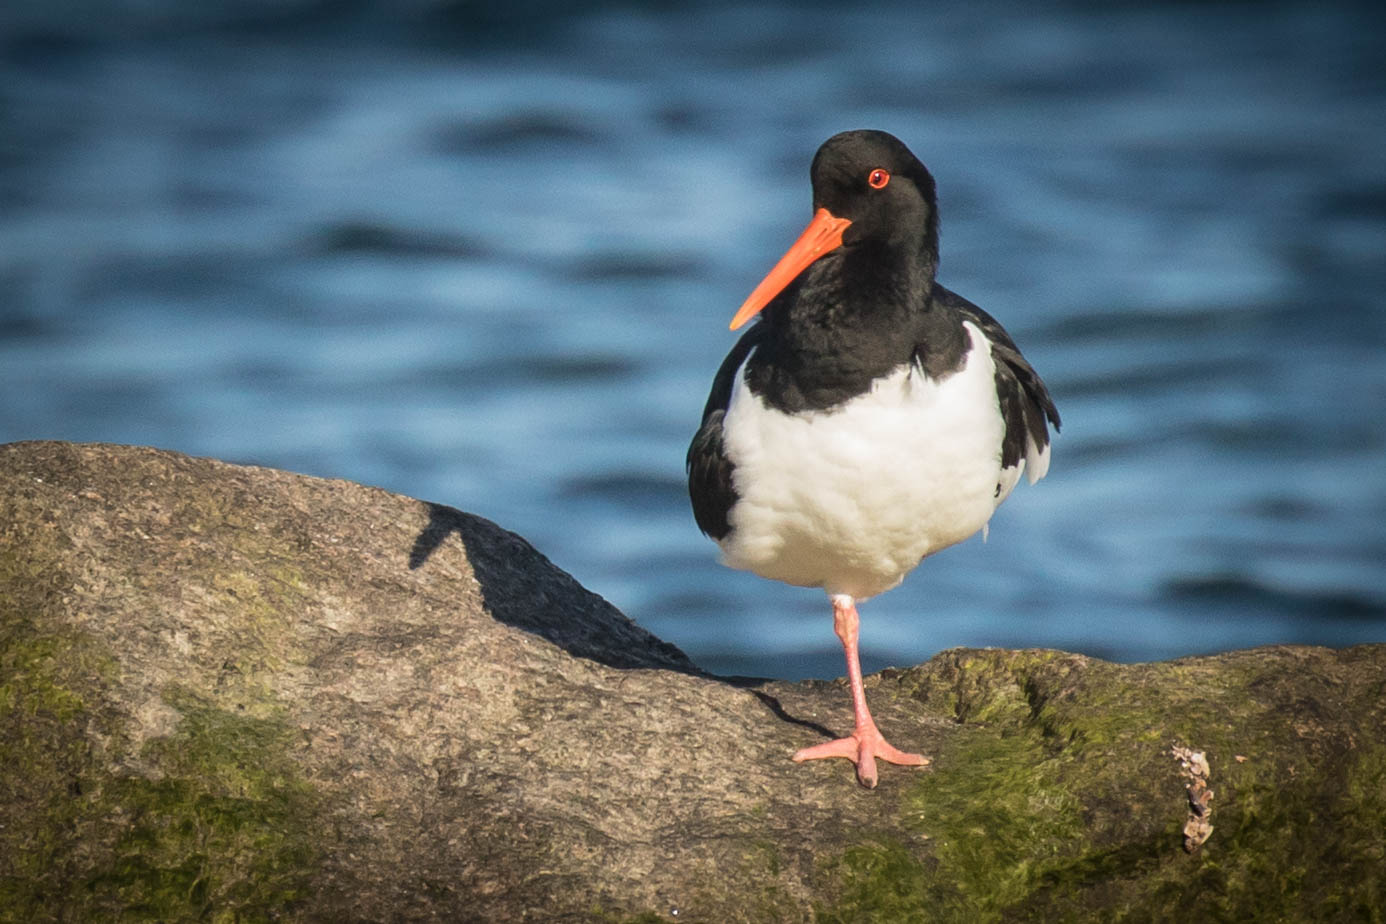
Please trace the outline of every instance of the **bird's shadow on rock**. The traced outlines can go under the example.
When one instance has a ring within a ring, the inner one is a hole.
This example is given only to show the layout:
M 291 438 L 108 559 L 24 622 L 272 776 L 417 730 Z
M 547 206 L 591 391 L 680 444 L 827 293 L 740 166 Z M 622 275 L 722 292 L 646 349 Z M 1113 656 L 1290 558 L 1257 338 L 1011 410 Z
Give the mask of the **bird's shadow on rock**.
M 590 591 L 552 563 L 524 539 L 483 518 L 441 504 L 427 503 L 428 522 L 415 540 L 407 561 L 411 570 L 420 570 L 454 533 L 459 538 L 481 592 L 484 609 L 497 621 L 539 635 L 572 655 L 617 668 L 658 668 L 706 676 L 682 651 L 636 625 L 608 602 Z
M 764 678 L 720 677 L 699 669 L 682 651 L 641 628 L 604 599 L 590 591 L 553 564 L 524 539 L 483 518 L 442 504 L 426 503 L 428 521 L 415 540 L 407 558 L 410 571 L 422 568 L 454 533 L 459 537 L 481 592 L 484 608 L 497 621 L 533 633 L 553 643 L 571 655 L 619 669 L 647 668 L 671 670 L 747 689 L 780 720 L 802 726 L 830 738 L 834 735 L 821 725 L 789 715 L 777 698 L 758 688 L 769 682 Z
M 825 739 L 833 739 L 840 736 L 821 724 L 793 716 L 785 710 L 779 699 L 762 690 L 756 689 L 750 689 L 751 693 L 775 715 L 781 721 L 799 726 L 813 731 Z

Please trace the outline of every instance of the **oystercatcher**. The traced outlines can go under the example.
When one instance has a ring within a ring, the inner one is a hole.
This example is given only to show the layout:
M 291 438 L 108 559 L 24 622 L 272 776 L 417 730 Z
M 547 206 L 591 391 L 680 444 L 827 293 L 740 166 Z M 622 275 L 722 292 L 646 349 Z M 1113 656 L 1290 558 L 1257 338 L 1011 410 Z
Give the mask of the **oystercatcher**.
M 850 736 L 797 751 L 794 761 L 831 757 L 851 758 L 863 786 L 876 785 L 876 757 L 898 764 L 924 765 L 927 758 L 895 749 L 880 734 L 866 704 L 859 662 L 857 603 L 896 586 L 923 558 L 985 530 L 989 518 L 1025 472 L 1032 484 L 1046 474 L 1050 459 L 1049 421 L 1057 432 L 1061 420 L 1045 385 L 1000 324 L 983 310 L 936 282 L 940 232 L 934 178 L 902 142 L 885 132 L 862 130 L 838 134 L 821 145 L 811 165 L 814 214 L 810 224 L 732 318 L 732 331 L 760 314 L 721 364 L 687 456 L 690 497 L 698 527 L 719 543 L 724 564 L 791 584 L 825 589 L 832 602 L 835 632 L 844 648 L 855 718 Z

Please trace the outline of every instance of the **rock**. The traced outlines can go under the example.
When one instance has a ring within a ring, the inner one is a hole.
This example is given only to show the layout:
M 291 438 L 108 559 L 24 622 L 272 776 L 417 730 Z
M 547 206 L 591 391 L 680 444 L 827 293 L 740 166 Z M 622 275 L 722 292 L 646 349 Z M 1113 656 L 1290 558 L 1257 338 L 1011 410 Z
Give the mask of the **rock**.
M 868 677 L 872 707 L 894 741 L 934 757 L 926 771 L 884 766 L 877 791 L 858 788 L 847 761 L 791 764 L 794 749 L 851 726 L 843 684 L 729 681 L 708 675 L 565 575 L 520 538 L 476 516 L 361 486 L 139 448 L 22 442 L 0 447 L 0 920 L 657 921 L 1128 919 L 1380 920 L 1386 896 L 1386 644 L 1344 649 L 1277 647 L 1155 664 L 1119 665 L 1055 651 L 952 650 L 919 667 Z M 1184 832 L 1195 821 L 1206 837 L 1190 854 Z

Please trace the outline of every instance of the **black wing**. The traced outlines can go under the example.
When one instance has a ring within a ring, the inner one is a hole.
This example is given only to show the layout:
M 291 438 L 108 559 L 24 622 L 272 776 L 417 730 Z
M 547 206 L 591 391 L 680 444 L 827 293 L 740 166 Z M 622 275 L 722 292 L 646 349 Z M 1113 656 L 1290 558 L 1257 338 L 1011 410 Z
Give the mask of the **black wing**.
M 1015 467 L 1025 457 L 1027 437 L 1040 451 L 1050 443 L 1046 420 L 1059 432 L 1061 424 L 1060 416 L 1045 385 L 1000 323 L 982 309 L 940 285 L 935 284 L 934 300 L 958 312 L 977 326 L 990 342 L 995 366 L 995 381 L 1001 410 L 1006 426 L 1002 448 L 1002 468 Z
M 703 414 L 701 424 L 689 447 L 686 458 L 690 498 L 695 519 L 701 531 L 716 540 L 722 540 L 730 531 L 728 513 L 738 498 L 732 482 L 733 464 L 723 451 L 722 425 L 731 397 L 737 373 L 763 335 L 764 324 L 756 323 L 741 337 L 722 363 L 715 377 Z

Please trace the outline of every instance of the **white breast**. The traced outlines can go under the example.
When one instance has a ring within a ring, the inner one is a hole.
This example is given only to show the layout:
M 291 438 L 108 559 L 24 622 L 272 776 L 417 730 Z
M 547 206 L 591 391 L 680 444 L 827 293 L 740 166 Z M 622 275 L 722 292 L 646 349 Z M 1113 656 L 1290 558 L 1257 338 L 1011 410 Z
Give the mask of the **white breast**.
M 872 390 L 831 411 L 788 415 L 769 407 L 748 389 L 741 368 L 723 425 L 724 449 L 734 464 L 734 484 L 739 498 L 730 515 L 731 532 L 720 542 L 725 564 L 795 585 L 823 587 L 829 594 L 848 594 L 860 600 L 895 586 L 923 557 L 965 539 L 981 529 L 1020 474 L 1018 467 L 1003 474 L 1000 465 L 1003 424 L 994 384 L 994 368 L 987 339 L 972 323 L 965 323 L 972 344 L 964 369 L 936 382 L 912 365 L 875 381 Z

